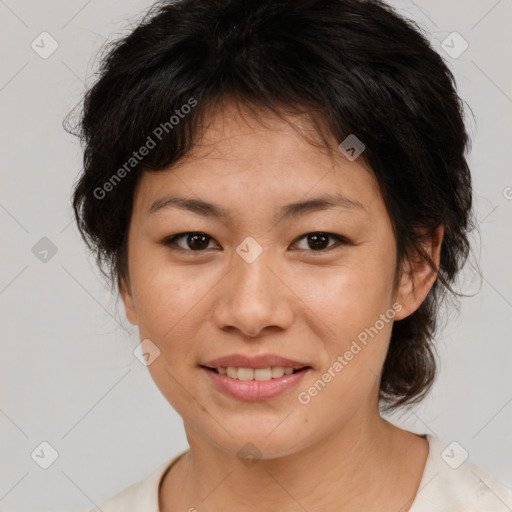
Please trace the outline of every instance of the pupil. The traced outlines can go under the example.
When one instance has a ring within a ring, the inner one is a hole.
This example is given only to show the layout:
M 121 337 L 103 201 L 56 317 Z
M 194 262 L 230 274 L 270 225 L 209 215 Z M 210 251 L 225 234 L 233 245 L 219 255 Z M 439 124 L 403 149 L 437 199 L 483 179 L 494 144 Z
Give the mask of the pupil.
M 308 241 L 313 249 L 317 249 L 320 250 L 325 248 L 328 244 L 327 244 L 329 236 L 329 235 L 322 233 L 317 233 L 309 235 L 308 236 Z
M 208 244 L 207 236 L 203 234 L 199 233 L 197 234 L 193 234 L 188 236 L 188 241 L 189 247 L 193 250 L 201 250 L 207 248 Z M 199 239 L 203 239 L 202 241 Z

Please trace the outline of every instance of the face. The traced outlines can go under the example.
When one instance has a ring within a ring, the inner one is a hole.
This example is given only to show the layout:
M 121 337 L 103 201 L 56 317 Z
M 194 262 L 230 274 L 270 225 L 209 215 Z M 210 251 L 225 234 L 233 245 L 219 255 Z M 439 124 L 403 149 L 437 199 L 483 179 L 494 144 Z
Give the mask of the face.
M 187 158 L 167 171 L 143 174 L 136 189 L 128 240 L 128 279 L 121 293 L 129 320 L 139 326 L 141 340 L 148 340 L 156 357 L 148 367 L 154 382 L 183 419 L 190 442 L 209 443 L 234 454 L 249 441 L 258 447 L 264 457 L 278 457 L 300 451 L 336 432 L 359 428 L 378 413 L 378 378 L 387 350 L 393 321 L 411 314 L 423 300 L 433 281 L 419 264 L 393 288 L 396 265 L 395 241 L 392 226 L 375 178 L 360 160 L 350 161 L 342 154 L 332 156 L 308 143 L 286 123 L 267 114 L 264 126 L 230 108 L 213 115 L 201 141 Z M 213 361 L 233 355 L 249 357 L 245 360 Z M 260 369 L 252 370 L 222 370 L 226 366 Z M 195 204 L 175 201 L 171 197 L 196 200 Z M 319 198 L 331 201 L 332 205 L 312 201 Z M 215 209 L 201 205 L 200 200 L 215 205 Z M 219 373 L 203 366 L 220 367 Z

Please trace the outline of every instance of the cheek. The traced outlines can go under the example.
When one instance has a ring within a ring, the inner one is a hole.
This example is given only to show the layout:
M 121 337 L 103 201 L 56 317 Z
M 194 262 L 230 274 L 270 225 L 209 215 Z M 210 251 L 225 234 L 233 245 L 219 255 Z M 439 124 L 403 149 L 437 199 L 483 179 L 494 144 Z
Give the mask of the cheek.
M 198 318 L 201 314 L 201 299 L 206 292 L 201 287 L 210 288 L 204 281 L 195 276 L 191 266 L 178 268 L 165 262 L 149 258 L 137 261 L 134 254 L 134 260 L 140 265 L 133 265 L 132 277 L 135 302 L 141 339 L 150 339 L 159 349 L 159 356 L 147 367 L 156 385 L 174 408 L 179 412 L 190 408 L 189 395 L 183 391 L 187 385 L 187 372 L 194 363 L 194 343 L 197 338 L 195 330 L 201 323 Z
M 346 343 L 348 338 L 356 336 L 361 330 L 374 324 L 381 314 L 385 313 L 392 304 L 392 290 L 394 266 L 394 256 L 392 251 L 385 253 L 374 247 L 369 247 L 363 251 L 354 251 L 353 257 L 347 259 L 342 265 L 330 268 L 320 276 L 319 269 L 309 274 L 305 273 L 300 277 L 306 299 L 305 303 L 324 320 L 327 325 L 339 336 L 338 343 Z
M 134 255 L 131 275 L 132 277 L 134 299 L 141 335 L 161 341 L 171 339 L 187 324 L 186 319 L 189 315 L 197 315 L 198 311 L 197 307 L 205 294 L 212 284 L 207 281 L 208 277 L 202 280 L 192 266 L 177 267 L 166 262 L 148 258 L 144 259 L 138 258 Z

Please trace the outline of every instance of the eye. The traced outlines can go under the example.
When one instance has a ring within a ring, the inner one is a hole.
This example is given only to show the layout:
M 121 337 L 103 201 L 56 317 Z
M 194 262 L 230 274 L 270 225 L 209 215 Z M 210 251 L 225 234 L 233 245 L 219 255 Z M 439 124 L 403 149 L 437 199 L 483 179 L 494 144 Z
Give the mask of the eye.
M 201 252 L 208 248 L 209 242 L 214 239 L 208 235 L 202 232 L 187 232 L 183 233 L 177 234 L 165 239 L 162 243 L 166 246 L 171 246 L 175 244 L 179 247 L 174 250 L 190 252 Z M 177 242 L 184 239 L 185 247 Z
M 204 252 L 208 247 L 213 238 L 203 232 L 184 232 L 169 237 L 162 241 L 162 244 L 166 246 L 178 246 L 172 250 L 188 252 Z M 304 240 L 309 247 L 299 249 L 313 252 L 321 252 L 329 250 L 338 245 L 346 245 L 350 243 L 347 239 L 339 235 L 323 232 L 313 232 L 302 236 L 293 243 Z M 329 239 L 333 239 L 339 242 L 329 245 L 328 243 Z M 180 245 L 179 241 L 184 241 L 184 245 Z
M 314 232 L 301 236 L 298 241 L 304 240 L 309 247 L 311 247 L 312 252 L 319 252 L 329 250 L 338 245 L 343 244 L 349 244 L 349 241 L 342 236 L 330 233 L 322 232 Z M 338 241 L 338 244 L 327 245 L 330 238 Z M 301 248 L 301 250 L 309 250 L 307 246 L 306 248 Z

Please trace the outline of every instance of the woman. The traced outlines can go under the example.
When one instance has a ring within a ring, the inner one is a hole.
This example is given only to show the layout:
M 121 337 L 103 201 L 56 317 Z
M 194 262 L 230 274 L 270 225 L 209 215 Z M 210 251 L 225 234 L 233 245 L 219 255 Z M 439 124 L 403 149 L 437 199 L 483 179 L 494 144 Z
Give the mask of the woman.
M 383 419 L 380 412 L 416 403 L 424 397 L 433 382 L 436 367 L 432 344 L 439 305 L 465 262 L 469 251 L 468 234 L 473 226 L 471 179 L 465 156 L 469 141 L 453 76 L 419 31 L 382 2 L 354 0 L 292 1 L 184 0 L 156 4 L 136 30 L 115 44 L 103 60 L 98 81 L 86 94 L 80 128 L 85 147 L 84 170 L 74 190 L 74 206 L 81 233 L 122 298 L 129 321 L 140 329 L 141 355 L 160 391 L 183 418 L 190 449 L 174 457 L 148 476 L 98 506 L 103 511 L 216 511 L 220 510 L 403 511 L 505 510 L 512 505 L 512 492 L 469 463 L 463 446 L 406 431 Z

